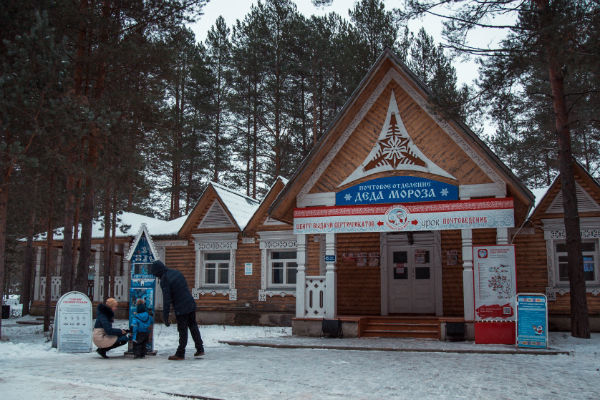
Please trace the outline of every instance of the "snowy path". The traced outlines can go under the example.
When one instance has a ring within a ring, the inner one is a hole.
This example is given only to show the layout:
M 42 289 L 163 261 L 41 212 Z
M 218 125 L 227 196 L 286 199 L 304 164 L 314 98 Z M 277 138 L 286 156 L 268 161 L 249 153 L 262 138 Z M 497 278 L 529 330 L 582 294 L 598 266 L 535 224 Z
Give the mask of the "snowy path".
M 50 348 L 39 332 L 40 327 L 12 327 L 13 343 L 0 343 L 0 397 L 4 400 L 50 397 L 54 399 L 86 398 L 91 399 L 177 399 L 167 393 L 222 399 L 433 399 L 539 399 L 543 398 L 600 399 L 600 334 L 594 334 L 592 340 L 581 341 L 555 333 L 552 338 L 556 348 L 572 351 L 572 355 L 514 355 L 321 350 L 301 349 L 276 349 L 256 347 L 235 347 L 219 344 L 217 340 L 245 340 L 286 335 L 290 330 L 279 328 L 208 326 L 200 328 L 206 343 L 207 355 L 201 360 L 188 359 L 182 362 L 167 361 L 167 357 L 174 352 L 178 340 L 174 326 L 167 328 L 157 325 L 157 356 L 140 361 L 122 357 L 122 351 L 112 352 L 115 357 L 105 361 L 96 354 L 61 354 Z M 188 357 L 194 349 L 189 345 Z

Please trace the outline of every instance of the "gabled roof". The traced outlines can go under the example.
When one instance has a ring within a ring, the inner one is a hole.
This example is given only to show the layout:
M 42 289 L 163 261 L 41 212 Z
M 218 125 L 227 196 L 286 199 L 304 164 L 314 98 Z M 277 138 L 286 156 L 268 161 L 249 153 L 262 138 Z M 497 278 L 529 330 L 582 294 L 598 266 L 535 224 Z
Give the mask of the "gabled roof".
M 239 193 L 223 185 L 210 181 L 200 198 L 200 199 L 192 211 L 189 215 L 179 231 L 179 236 L 184 236 L 192 230 L 199 221 L 197 221 L 201 214 L 205 210 L 213 204 L 213 195 L 219 203 L 227 215 L 235 224 L 239 231 L 243 230 L 258 208 L 259 206 L 259 201 Z
M 249 232 L 255 229 L 260 226 L 266 216 L 268 216 L 268 210 L 272 203 L 277 197 L 277 196 L 285 186 L 288 181 L 285 177 L 278 176 L 263 199 L 259 207 L 252 217 L 248 222 L 244 230 Z
M 147 227 L 145 223 L 142 223 L 136 236 L 132 244 L 129 249 L 129 251 L 126 257 L 126 261 L 130 261 L 137 247 L 142 236 L 145 236 L 148 243 L 153 256 L 155 260 L 158 260 L 158 253 L 154 245 L 152 238 L 149 233 Z
M 368 88 L 374 85 L 373 80 L 377 74 L 385 69 L 389 70 L 395 68 L 407 77 L 406 82 L 415 92 L 428 101 L 432 95 L 423 82 L 414 75 L 410 70 L 390 49 L 386 49 L 377 60 L 352 94 L 336 117 L 328 127 L 325 133 L 315 145 L 296 171 L 289 182 L 270 208 L 271 214 L 276 218 L 289 221 L 289 214 L 286 214 L 292 207 L 299 192 L 312 174 L 312 170 L 334 147 L 339 136 L 333 134 L 338 130 L 348 124 L 349 112 L 355 105 L 359 99 L 369 92 Z M 449 120 L 442 121 L 451 124 L 451 128 L 458 132 L 459 130 L 468 140 L 468 145 L 479 151 L 494 168 L 494 173 L 498 175 L 512 188 L 511 192 L 526 205 L 533 203 L 534 197 L 530 191 L 472 130 L 459 121 Z
M 561 175 L 557 175 L 554 179 L 550 186 L 546 188 L 539 200 L 536 197 L 536 203 L 535 207 L 531 213 L 529 219 L 537 218 L 545 214 L 548 209 L 561 194 Z M 600 185 L 596 179 L 575 159 L 573 161 L 573 168 L 575 176 L 576 185 L 583 184 L 593 189 L 594 193 L 586 193 L 592 197 L 592 201 L 596 201 L 596 204 L 600 203 Z M 577 207 L 581 207 L 579 203 Z

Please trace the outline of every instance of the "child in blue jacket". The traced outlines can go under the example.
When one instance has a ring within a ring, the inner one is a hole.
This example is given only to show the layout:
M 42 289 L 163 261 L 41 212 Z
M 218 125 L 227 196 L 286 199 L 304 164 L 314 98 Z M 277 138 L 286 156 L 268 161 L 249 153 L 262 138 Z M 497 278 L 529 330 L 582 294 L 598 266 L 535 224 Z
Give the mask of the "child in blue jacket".
M 147 311 L 144 299 L 138 299 L 136 311 L 132 319 L 132 337 L 134 358 L 144 358 L 146 354 L 147 346 L 149 339 L 150 328 L 153 323 L 153 319 Z

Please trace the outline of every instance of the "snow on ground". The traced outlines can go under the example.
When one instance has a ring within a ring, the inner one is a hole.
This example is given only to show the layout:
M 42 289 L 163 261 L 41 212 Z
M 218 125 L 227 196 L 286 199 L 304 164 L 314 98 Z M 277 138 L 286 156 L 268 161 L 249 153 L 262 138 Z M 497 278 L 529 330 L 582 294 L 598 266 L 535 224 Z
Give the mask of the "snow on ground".
M 178 337 L 175 326 L 155 325 L 156 355 L 139 361 L 123 357 L 123 351 L 118 348 L 109 352 L 110 360 L 101 359 L 96 353 L 74 354 L 59 353 L 46 342 L 40 325 L 17 325 L 13 319 L 3 321 L 3 333 L 10 341 L 0 343 L 0 397 L 4 400 L 38 398 L 67 399 L 168 399 L 187 398 L 248 399 L 527 399 L 600 399 L 600 334 L 593 334 L 590 340 L 572 338 L 566 333 L 551 333 L 552 349 L 571 351 L 570 355 L 546 355 L 466 354 L 431 352 L 352 351 L 318 349 L 278 349 L 258 347 L 229 346 L 218 342 L 222 340 L 242 341 L 247 340 L 278 343 L 315 343 L 348 344 L 379 348 L 382 344 L 418 348 L 430 347 L 432 341 L 376 339 L 308 339 L 287 338 L 291 329 L 276 327 L 200 326 L 207 354 L 200 360 L 192 359 L 193 342 L 188 343 L 188 359 L 181 362 L 168 361 L 167 357 L 175 352 Z M 471 343 L 443 343 L 444 349 L 455 346 L 478 347 Z M 124 327 L 128 322 L 122 320 L 115 322 L 115 327 Z

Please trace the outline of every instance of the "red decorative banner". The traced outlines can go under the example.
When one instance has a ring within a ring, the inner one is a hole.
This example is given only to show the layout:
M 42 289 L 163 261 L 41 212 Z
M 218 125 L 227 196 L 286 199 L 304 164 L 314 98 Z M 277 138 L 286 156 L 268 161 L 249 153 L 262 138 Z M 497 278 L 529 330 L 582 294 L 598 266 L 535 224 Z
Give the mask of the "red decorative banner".
M 481 199 L 458 201 L 446 201 L 410 204 L 386 204 L 351 206 L 320 207 L 298 208 L 294 210 L 294 233 L 299 234 L 366 232 L 382 232 L 464 229 L 514 227 L 513 198 L 501 198 L 499 199 Z

